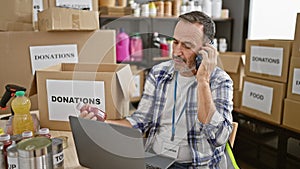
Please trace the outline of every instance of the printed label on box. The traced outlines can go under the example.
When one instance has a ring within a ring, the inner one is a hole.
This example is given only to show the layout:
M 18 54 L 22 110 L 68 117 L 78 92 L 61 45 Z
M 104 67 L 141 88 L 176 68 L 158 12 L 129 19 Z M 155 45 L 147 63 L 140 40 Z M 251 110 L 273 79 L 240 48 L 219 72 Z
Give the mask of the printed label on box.
M 251 46 L 250 65 L 250 72 L 260 73 L 265 74 L 276 76 L 281 76 L 282 74 L 283 60 L 283 48 L 273 47 L 252 46 Z
M 131 97 L 140 97 L 141 96 L 140 89 L 141 88 L 140 83 L 140 75 L 136 75 L 135 77 L 134 75 L 134 81 L 135 87 L 136 87 L 134 92 Z
M 292 89 L 292 93 L 295 94 L 299 94 L 300 96 L 300 70 L 299 68 L 295 68 L 294 71 L 293 80 L 292 85 L 293 83 Z
M 46 79 L 46 88 L 47 92 L 48 104 L 49 120 L 68 121 L 69 115 L 73 115 L 78 116 L 80 111 L 76 110 L 76 106 L 80 101 L 86 104 L 90 104 L 97 107 L 105 112 L 105 88 L 104 81 L 94 81 L 72 80 L 56 80 Z
M 33 0 L 33 16 L 32 14 L 33 18 L 33 22 L 37 22 L 38 20 L 38 14 L 36 13 L 43 11 L 43 0 Z
M 56 5 L 57 7 L 70 8 L 82 10 L 87 10 L 92 11 L 93 7 L 92 2 L 92 0 L 56 0 Z
M 273 97 L 273 88 L 245 81 L 243 91 L 242 101 L 242 105 L 253 109 L 258 110 L 267 114 L 271 114 L 271 110 Z
M 35 72 L 37 70 L 38 70 L 51 66 L 56 65 L 62 63 L 78 63 L 78 59 L 77 44 L 72 44 L 68 45 L 62 45 L 42 46 L 30 46 L 30 52 L 32 71 L 33 76 Z

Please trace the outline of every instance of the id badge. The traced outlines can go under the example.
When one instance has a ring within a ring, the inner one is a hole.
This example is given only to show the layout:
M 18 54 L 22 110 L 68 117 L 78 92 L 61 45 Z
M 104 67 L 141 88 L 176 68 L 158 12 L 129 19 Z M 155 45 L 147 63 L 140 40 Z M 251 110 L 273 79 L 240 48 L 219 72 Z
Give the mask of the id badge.
M 165 142 L 164 142 L 162 146 L 162 154 L 163 154 L 169 157 L 176 159 L 178 155 L 179 150 L 179 146 L 177 145 L 172 144 Z

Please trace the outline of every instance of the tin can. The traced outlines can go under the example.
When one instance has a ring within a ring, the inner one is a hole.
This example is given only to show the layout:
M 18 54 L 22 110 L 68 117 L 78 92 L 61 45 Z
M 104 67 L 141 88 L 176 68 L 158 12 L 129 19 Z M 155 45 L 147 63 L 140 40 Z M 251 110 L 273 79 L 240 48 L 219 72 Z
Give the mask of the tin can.
M 63 144 L 63 139 L 59 138 L 52 138 L 52 144 L 53 160 L 53 167 L 57 169 L 60 168 L 64 168 L 64 161 Z
M 2 169 L 6 168 L 5 163 L 5 157 L 3 151 L 4 146 L 2 142 L 0 142 L 0 167 L 1 169 L 4 168 Z
M 34 137 L 36 138 L 32 138 L 23 140 L 17 144 L 17 148 L 19 156 L 19 164 L 22 164 L 22 169 L 52 169 L 53 167 L 52 143 L 51 139 L 44 137 Z
M 8 169 L 19 169 L 20 167 L 18 160 L 18 153 L 17 148 L 15 143 L 11 145 L 7 148 L 7 161 Z

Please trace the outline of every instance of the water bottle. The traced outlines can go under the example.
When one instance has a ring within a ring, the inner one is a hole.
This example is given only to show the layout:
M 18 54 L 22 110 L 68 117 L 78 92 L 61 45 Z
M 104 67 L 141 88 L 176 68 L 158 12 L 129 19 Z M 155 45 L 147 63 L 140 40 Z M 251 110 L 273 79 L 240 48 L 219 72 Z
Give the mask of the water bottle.
M 130 60 L 129 47 L 130 39 L 128 35 L 128 34 L 125 33 L 124 28 L 120 28 L 118 35 L 117 33 L 116 42 L 116 50 L 117 58 L 117 62 L 128 61 Z
M 29 98 L 25 96 L 25 92 L 23 91 L 17 91 L 15 95 L 17 96 L 12 100 L 11 105 L 12 108 L 14 112 L 13 123 L 13 133 L 14 135 L 18 134 L 22 134 L 22 132 L 27 131 L 32 131 L 34 134 L 34 123 L 32 117 L 30 113 L 31 102 Z

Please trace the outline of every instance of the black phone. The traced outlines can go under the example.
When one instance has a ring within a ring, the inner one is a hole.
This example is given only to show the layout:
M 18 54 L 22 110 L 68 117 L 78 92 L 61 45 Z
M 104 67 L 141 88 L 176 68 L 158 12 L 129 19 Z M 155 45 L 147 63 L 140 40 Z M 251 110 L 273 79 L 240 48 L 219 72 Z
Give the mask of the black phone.
M 197 71 L 200 66 L 203 58 L 201 58 L 203 57 L 199 54 L 198 53 L 195 59 L 196 67 L 196 69 Z M 209 44 L 213 44 L 213 41 L 210 41 Z

